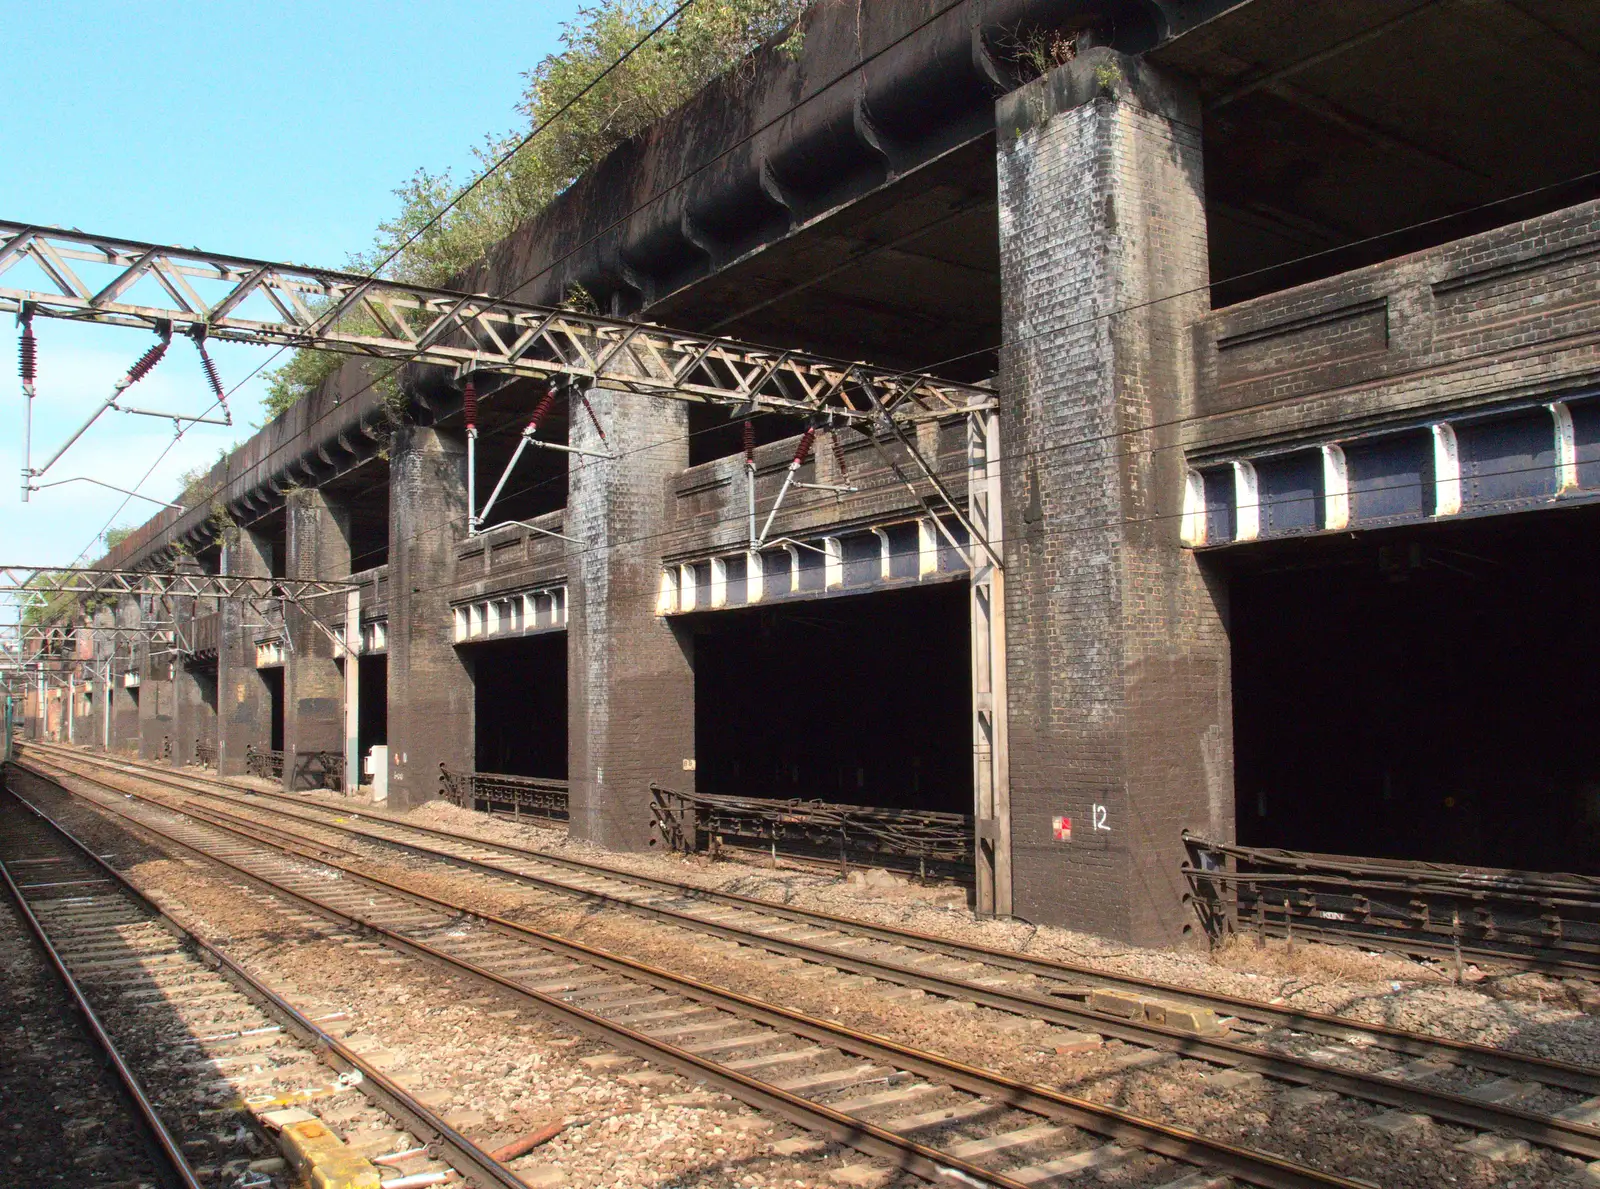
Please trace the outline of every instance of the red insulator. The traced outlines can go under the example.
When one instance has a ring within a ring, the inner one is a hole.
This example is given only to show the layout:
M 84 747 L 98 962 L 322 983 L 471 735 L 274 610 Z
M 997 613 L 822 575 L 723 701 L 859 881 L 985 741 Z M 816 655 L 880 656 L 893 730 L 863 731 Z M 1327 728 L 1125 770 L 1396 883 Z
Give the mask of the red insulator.
M 748 418 L 744 420 L 742 429 L 743 435 L 743 446 L 746 463 L 754 463 L 755 431 L 753 420 Z
M 196 344 L 200 357 L 202 368 L 211 387 L 216 397 L 219 402 L 225 401 L 225 392 L 218 370 L 202 343 L 197 340 Z
M 468 378 L 463 391 L 463 414 L 466 428 L 470 430 L 477 428 L 478 414 L 478 397 L 475 386 L 472 380 Z
M 843 452 L 838 430 L 830 428 L 829 433 L 832 452 L 840 476 L 848 478 L 848 469 Z
M 530 433 L 536 431 L 540 423 L 549 412 L 555 401 L 555 389 L 552 385 L 542 397 L 531 418 L 528 427 Z
M 143 354 L 128 371 L 126 379 L 128 385 L 138 382 L 148 374 L 162 358 L 168 346 L 168 342 L 163 340 Z
M 803 433 L 794 456 L 793 465 L 797 467 L 803 465 L 809 456 L 817 432 L 815 426 L 808 426 Z
M 603 444 L 607 443 L 606 435 L 586 395 L 580 395 L 581 402 L 595 430 Z
M 25 385 L 32 385 L 36 379 L 37 365 L 37 347 L 30 320 L 23 323 L 20 345 L 20 374 Z

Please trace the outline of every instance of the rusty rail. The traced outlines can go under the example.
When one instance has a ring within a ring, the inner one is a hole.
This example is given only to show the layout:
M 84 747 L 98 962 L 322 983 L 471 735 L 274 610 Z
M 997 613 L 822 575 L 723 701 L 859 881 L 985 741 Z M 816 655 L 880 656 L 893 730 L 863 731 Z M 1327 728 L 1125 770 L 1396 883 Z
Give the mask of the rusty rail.
M 852 864 L 914 868 L 924 877 L 931 873 L 971 879 L 973 863 L 973 819 L 969 815 L 797 800 L 782 800 L 672 791 L 652 784 L 654 826 L 671 849 L 687 853 L 730 845 L 836 860 L 844 870 Z
M 1504 960 L 1531 967 L 1593 974 L 1600 965 L 1600 878 L 1572 873 L 1519 871 L 1216 844 L 1186 832 L 1189 860 L 1182 868 L 1191 886 L 1191 901 L 1213 945 L 1232 933 L 1255 932 L 1255 936 L 1358 941 L 1360 945 L 1419 954 Z
M 456 805 L 489 813 L 508 812 L 517 817 L 527 816 L 553 822 L 567 822 L 569 818 L 569 784 L 566 780 L 533 777 L 511 774 L 452 770 L 440 763 L 440 796 Z

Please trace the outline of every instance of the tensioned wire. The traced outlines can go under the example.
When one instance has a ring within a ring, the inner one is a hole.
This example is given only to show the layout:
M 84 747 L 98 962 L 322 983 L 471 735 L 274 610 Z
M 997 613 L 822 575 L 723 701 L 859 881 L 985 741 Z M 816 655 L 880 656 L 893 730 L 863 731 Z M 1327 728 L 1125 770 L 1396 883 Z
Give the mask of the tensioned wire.
M 368 274 L 365 282 L 377 281 L 382 273 L 397 257 L 431 229 L 464 199 L 508 163 L 524 148 L 561 118 L 594 88 L 698 0 L 684 0 L 662 20 L 598 73 L 551 115 L 538 124 L 451 197 L 442 207 L 387 254 Z M 218 398 L 201 416 L 206 416 L 278 358 L 290 346 L 283 344 Z M 129 495 L 123 500 L 100 531 L 78 555 L 80 560 L 109 529 L 133 495 Z M 192 425 L 182 427 L 134 488 L 135 492 Z M 216 495 L 219 487 L 207 493 L 206 502 Z M 389 375 L 399 371 L 402 364 Z
M 1196 295 L 1216 287 L 1287 268 L 1295 265 L 1391 238 L 1433 225 L 1457 219 L 1480 211 L 1515 202 L 1549 191 L 1592 179 L 1600 175 L 1600 171 L 1591 171 L 1568 178 L 1525 190 L 1518 193 L 1482 203 L 1450 214 L 1427 219 L 1333 247 L 1310 252 L 1291 259 L 1249 270 L 1224 278 L 1094 314 L 1078 319 L 1043 328 L 1016 339 L 947 358 L 921 368 L 899 373 L 904 377 L 998 350 L 1014 349 L 1021 344 L 1049 334 L 1056 334 L 1101 320 L 1155 306 L 1163 302 Z M 1137 426 L 1132 426 L 1106 434 L 1046 445 L 1029 450 L 999 455 L 1000 461 L 1015 461 L 1054 451 L 1090 445 L 1107 440 L 1179 425 L 1204 418 L 1208 414 L 1196 414 Z M 688 440 L 698 434 L 718 431 L 722 426 L 712 426 L 707 428 L 632 449 L 616 456 L 615 461 L 630 455 Z M 465 518 L 450 518 L 436 526 L 423 528 L 398 542 L 391 542 L 390 548 L 411 542 L 435 531 L 446 531 L 464 522 Z M 549 477 L 504 493 L 502 497 L 528 494 L 568 476 L 563 475 Z M 786 111 L 792 111 L 851 74 L 861 63 L 837 76 L 815 92 L 799 100 Z M 351 399 L 368 390 L 380 381 L 399 372 L 406 364 L 402 362 L 389 372 L 368 382 L 351 395 Z M 674 189 L 692 176 L 693 172 L 646 201 L 645 206 Z M 899 41 L 917 32 L 914 28 L 895 41 L 863 59 L 862 63 L 886 51 Z M 1276 399 L 1254 405 L 1246 405 L 1230 411 L 1229 415 L 1240 414 L 1263 405 L 1277 403 Z M 573 464 L 573 470 L 595 465 L 600 461 L 612 460 L 586 460 Z M 957 3 L 948 5 L 928 20 L 935 19 L 966 0 L 957 0 Z M 1160 449 L 1182 448 L 1174 444 L 1147 448 L 1151 454 Z M 525 279 L 509 292 L 514 294 L 528 283 L 533 277 Z M 291 444 L 286 442 L 276 447 L 267 457 L 271 457 Z M 936 472 L 942 477 L 951 477 L 966 470 L 963 466 L 959 472 Z M 881 485 L 885 487 L 904 486 L 897 479 Z M 221 490 L 220 485 L 207 494 L 207 500 Z M 318 423 L 331 413 L 331 409 L 318 417 Z M 681 532 L 686 530 L 674 529 L 669 532 Z M 617 545 L 636 542 L 616 542 Z M 743 519 L 742 515 L 731 520 Z
M 942 360 L 928 367 L 937 367 L 987 351 L 1012 349 L 1046 335 L 1062 333 L 1120 315 L 1150 308 L 1163 302 L 1197 295 L 1215 286 L 1224 285 L 1399 235 L 1598 177 L 1600 171 L 1592 171 L 1495 200 L 1449 215 L 1420 221 L 1332 249 L 1326 249 L 1215 281 L 1046 327 L 1006 343 Z M 1015 451 L 1002 450 L 996 460 L 1014 464 L 1049 454 L 1084 448 L 1108 441 L 1153 432 L 1219 416 L 1207 413 L 1195 413 Z M 743 520 L 748 513 L 741 511 L 722 520 L 672 529 L 623 542 L 615 542 L 611 547 L 682 533 L 698 532 Z M 719 424 L 623 451 L 615 456 L 615 461 L 640 453 L 677 444 L 702 434 L 724 429 Z M 571 471 L 510 489 L 501 496 L 526 495 L 567 479 Z M 434 526 L 425 527 L 391 545 L 410 543 L 436 531 L 446 531 L 465 523 L 465 518 L 455 517 Z M 1232 417 L 1284 402 L 1286 398 L 1275 397 L 1235 407 L 1220 416 Z M 1127 452 L 1125 458 L 1183 448 L 1182 443 L 1170 442 Z M 861 496 L 905 485 L 896 477 L 856 493 Z M 940 479 L 954 478 L 966 472 L 964 465 L 954 470 L 935 470 Z M 585 459 L 574 463 L 571 470 L 585 469 L 608 460 Z
M 517 146 L 497 161 L 493 166 L 462 191 L 430 221 L 430 225 L 462 198 L 508 160 L 520 148 L 571 108 L 589 90 L 620 65 L 696 0 L 686 0 L 663 21 L 632 46 L 620 57 L 592 80 L 557 112 L 532 132 Z M 803 96 L 767 123 L 743 140 L 747 140 L 851 76 L 864 65 L 915 34 L 928 24 L 970 0 L 953 0 L 919 24 L 871 54 L 867 55 L 808 95 Z M 346 399 L 354 399 L 372 388 L 377 384 L 394 376 L 420 356 L 420 351 L 381 375 L 370 379 Z M 125 499 L 103 528 L 78 556 L 81 557 L 94 547 L 94 541 L 100 539 L 129 501 Z M 224 395 L 230 395 L 241 385 L 257 374 L 284 350 L 286 346 L 278 350 Z M 647 199 L 645 205 L 652 203 L 686 181 L 697 171 L 692 171 L 666 189 Z M 508 300 L 534 278 L 529 277 L 517 283 L 511 290 L 497 296 L 503 300 Z M 417 232 L 403 245 L 395 250 L 379 269 L 383 267 L 425 230 L 426 226 Z M 223 485 L 217 485 L 199 503 L 209 502 L 221 490 Z M 282 443 L 270 452 L 262 462 L 268 461 L 290 443 Z M 329 408 L 306 428 L 312 429 L 331 413 Z M 708 161 L 701 169 L 710 166 Z M 726 151 L 737 148 L 737 144 Z M 214 403 L 210 408 L 218 407 Z

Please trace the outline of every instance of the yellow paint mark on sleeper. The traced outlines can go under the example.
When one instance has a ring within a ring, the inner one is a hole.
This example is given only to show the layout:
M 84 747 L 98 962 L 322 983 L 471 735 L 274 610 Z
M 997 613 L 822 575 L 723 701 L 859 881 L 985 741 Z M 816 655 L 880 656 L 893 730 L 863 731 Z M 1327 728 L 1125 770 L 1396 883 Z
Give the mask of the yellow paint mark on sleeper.
M 285 1125 L 280 1134 L 280 1150 L 301 1184 L 310 1189 L 380 1189 L 380 1176 L 377 1167 L 348 1148 L 338 1136 L 317 1119 L 307 1119 Z

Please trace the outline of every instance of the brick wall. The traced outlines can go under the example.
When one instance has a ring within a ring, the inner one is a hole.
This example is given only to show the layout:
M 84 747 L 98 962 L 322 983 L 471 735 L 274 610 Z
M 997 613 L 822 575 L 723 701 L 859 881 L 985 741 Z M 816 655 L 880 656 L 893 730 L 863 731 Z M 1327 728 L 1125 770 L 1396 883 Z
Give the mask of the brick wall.
M 1397 259 L 1232 306 L 1206 317 L 1199 328 L 1197 417 L 1184 429 L 1184 447 L 1201 454 L 1327 435 L 1330 427 L 1358 430 L 1499 401 L 1549 393 L 1600 382 L 1600 202 L 1590 202 Z
M 245 625 L 260 622 L 261 611 L 243 600 L 220 600 L 221 629 L 218 652 L 218 768 L 220 775 L 235 776 L 246 772 L 246 748 L 251 745 L 265 750 L 270 744 L 270 709 L 266 688 L 255 668 L 255 630 L 246 630 Z M 258 536 L 243 528 L 224 541 L 222 567 L 224 574 L 261 577 L 270 574 L 270 566 Z
M 681 788 L 693 775 L 683 771 L 682 760 L 694 755 L 694 685 L 690 642 L 655 612 L 669 480 L 687 464 L 687 405 L 675 401 L 595 390 L 589 395 L 607 428 L 610 450 L 624 461 L 598 463 L 572 454 L 566 531 L 583 543 L 573 551 L 569 572 L 568 679 L 571 833 L 621 849 L 643 849 L 649 842 L 651 780 Z M 587 419 L 575 418 L 571 444 L 588 450 L 602 447 Z
M 291 606 L 285 609 L 285 627 L 292 646 L 287 650 L 284 679 L 284 788 L 306 787 L 299 756 L 316 751 L 343 752 L 344 681 L 331 641 L 306 613 Z M 286 501 L 286 571 L 288 577 L 325 578 L 348 575 L 351 563 L 348 511 L 319 489 L 305 488 L 291 491 Z M 326 598 L 311 607 L 326 624 L 342 607 L 337 598 Z
M 1208 583 L 1178 539 L 1184 468 L 1173 428 L 1146 429 L 1187 413 L 1193 403 L 1189 329 L 1205 309 L 1206 249 L 1198 114 L 1191 98 L 1141 63 L 1098 49 L 999 101 L 999 204 L 1005 335 L 1001 382 L 1006 431 L 1006 542 L 1012 832 L 1016 912 L 1022 916 L 1144 942 L 1172 941 L 1188 920 L 1182 897 L 1180 833 L 1187 825 L 1226 835 L 1233 818 L 1228 664 L 1221 591 Z M 1054 841 L 1056 816 L 1071 817 L 1071 842 Z
M 457 544 L 465 534 L 467 512 L 465 446 L 462 436 L 430 428 L 407 426 L 397 430 L 391 453 L 389 582 L 388 587 L 388 720 L 390 803 L 398 808 L 418 804 L 437 796 L 440 762 L 457 769 L 471 769 L 473 762 L 473 689 L 467 665 L 453 645 L 449 601 Z

